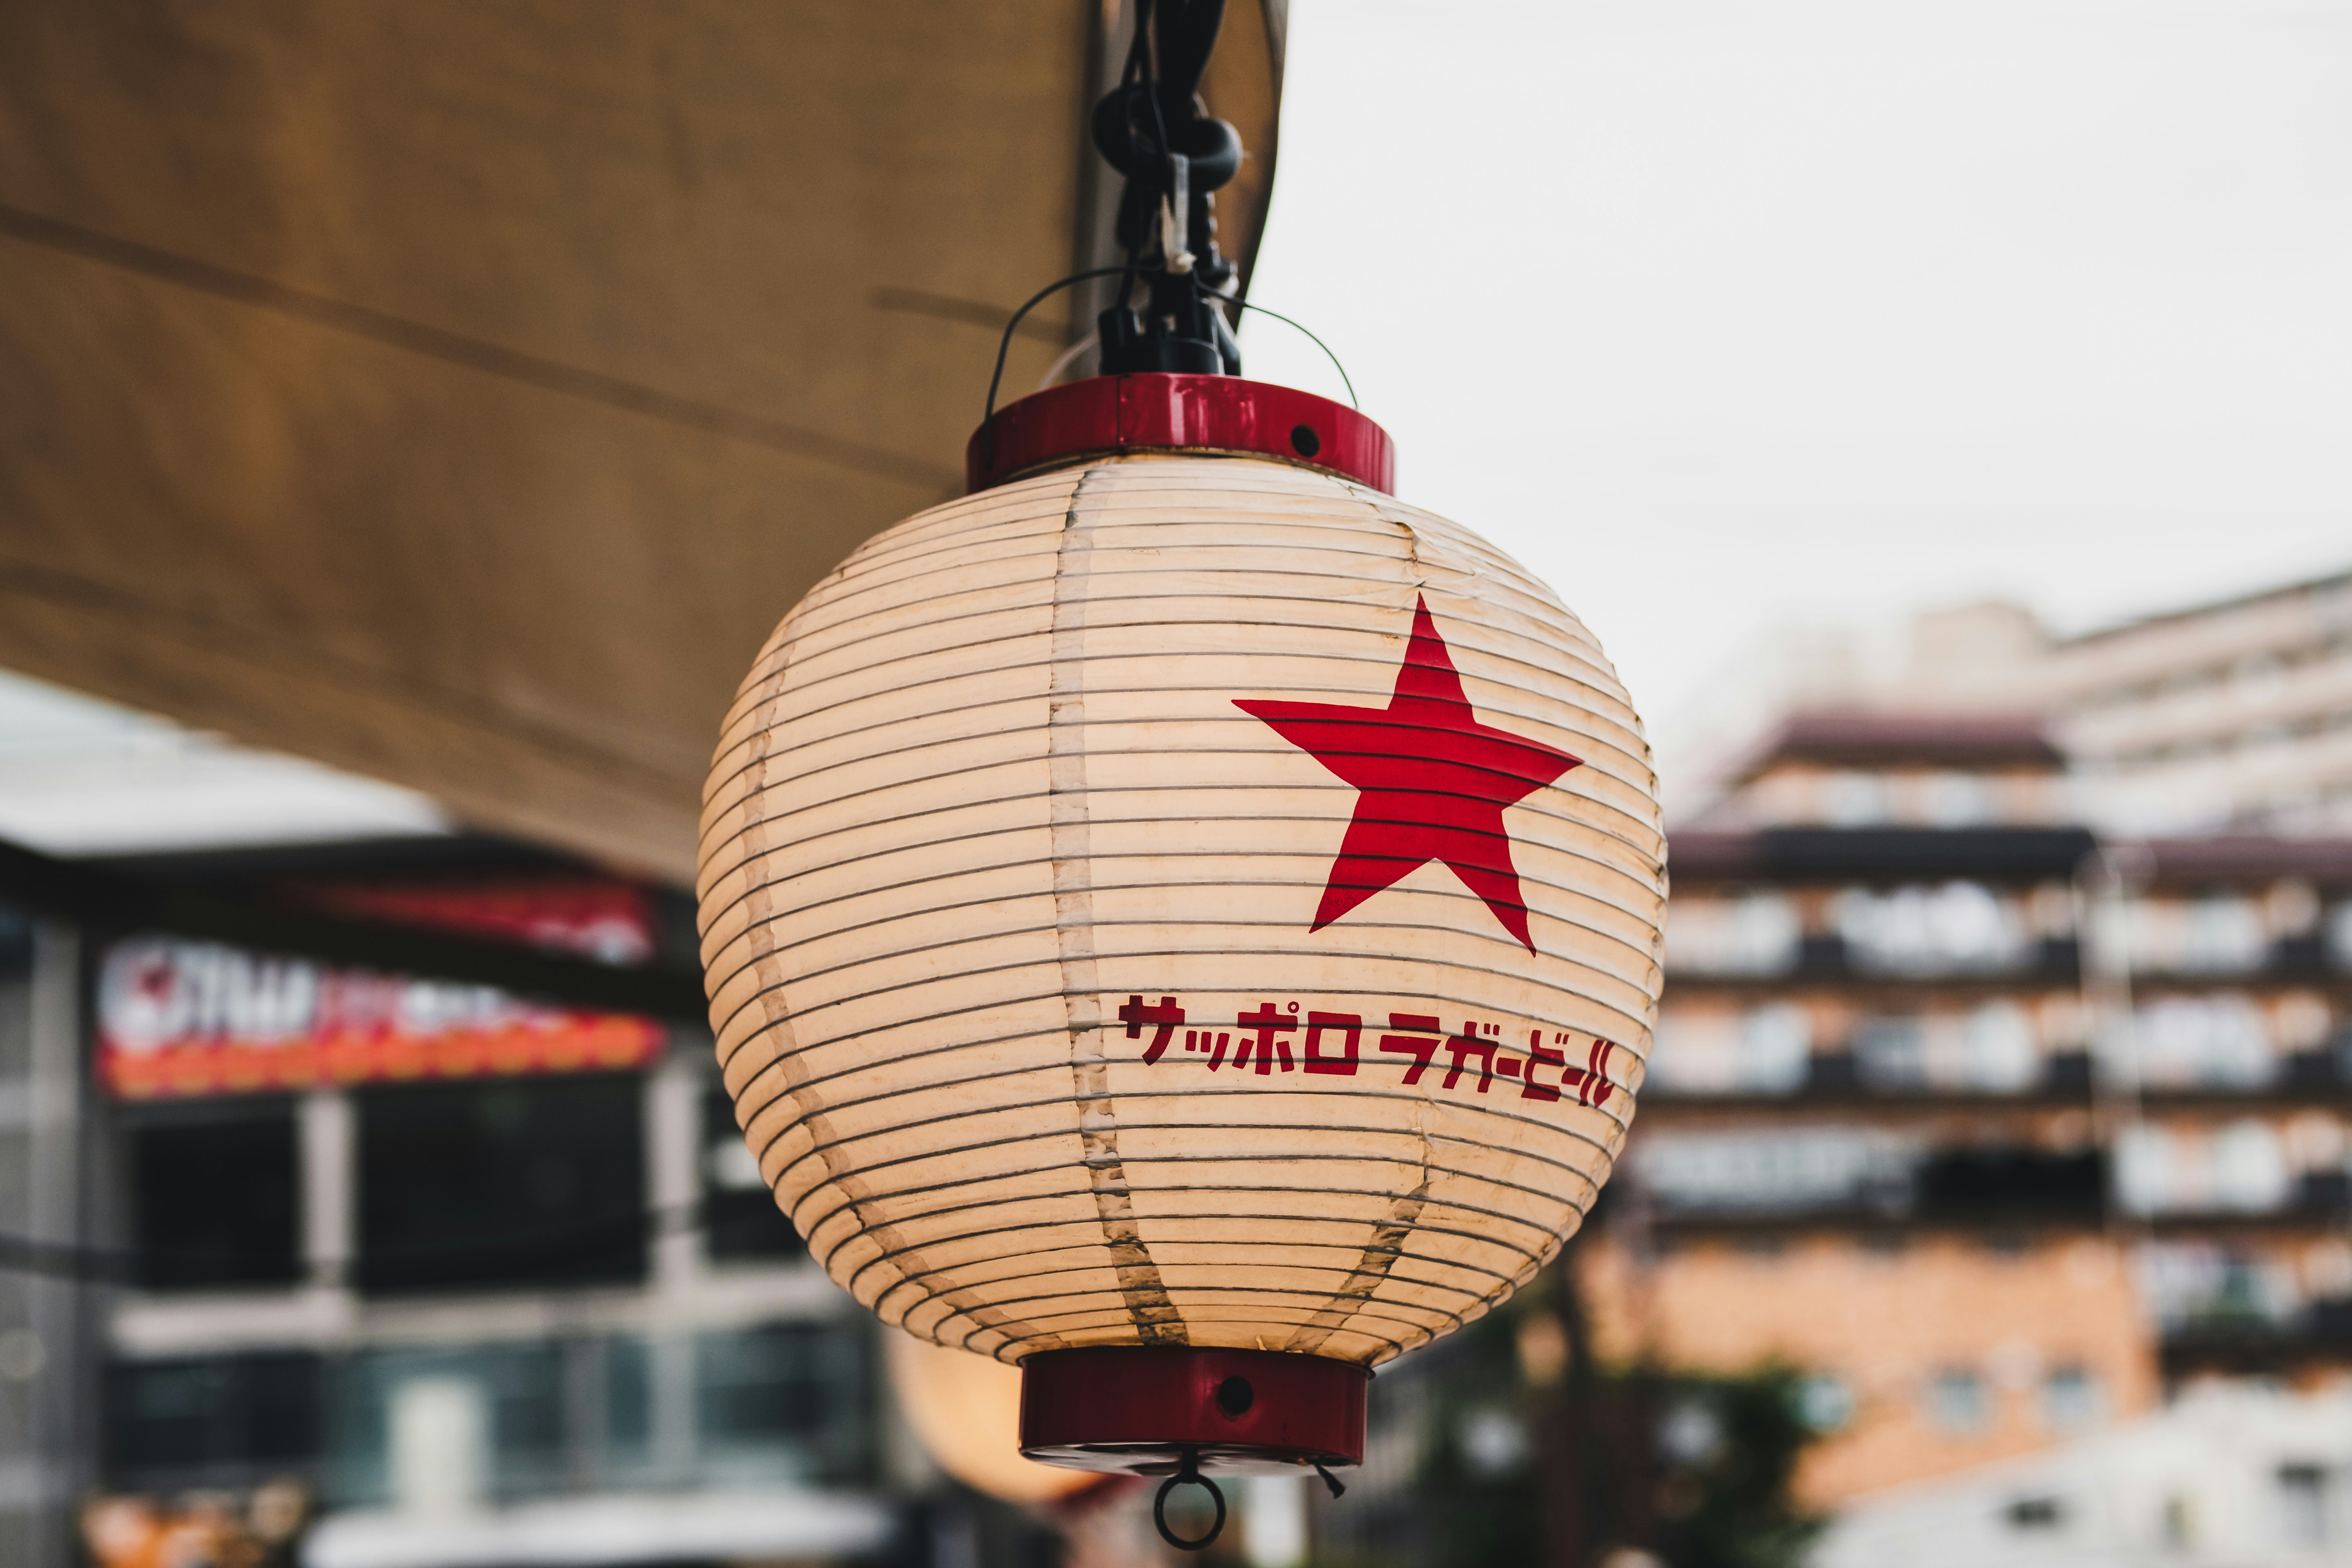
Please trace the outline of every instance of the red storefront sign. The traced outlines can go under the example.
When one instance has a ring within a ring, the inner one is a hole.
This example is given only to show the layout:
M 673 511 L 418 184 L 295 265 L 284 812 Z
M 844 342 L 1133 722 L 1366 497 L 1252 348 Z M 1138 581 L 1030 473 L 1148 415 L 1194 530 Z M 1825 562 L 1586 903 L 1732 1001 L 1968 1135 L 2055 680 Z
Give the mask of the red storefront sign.
M 143 936 L 117 942 L 106 952 L 98 985 L 98 1067 L 108 1090 L 125 1099 L 190 1097 L 291 1089 L 324 1084 L 512 1075 L 633 1068 L 656 1059 L 665 1040 L 661 1025 L 643 1017 L 551 1007 L 522 1001 L 493 988 L 342 968 L 171 937 Z M 415 894 L 365 889 L 318 900 L 443 928 L 525 937 L 535 944 L 641 957 L 654 948 L 650 914 L 628 889 L 613 897 L 583 897 L 576 888 L 553 900 L 509 889 Z

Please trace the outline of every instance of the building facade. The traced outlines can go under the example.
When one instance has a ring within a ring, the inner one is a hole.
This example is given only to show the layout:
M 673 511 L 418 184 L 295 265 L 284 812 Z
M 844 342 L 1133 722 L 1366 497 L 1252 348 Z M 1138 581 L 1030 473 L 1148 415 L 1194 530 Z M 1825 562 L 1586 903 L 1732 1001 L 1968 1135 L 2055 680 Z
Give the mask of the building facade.
M 2049 713 L 2102 820 L 2116 831 L 2165 835 L 2222 830 L 2278 832 L 2301 836 L 2352 834 L 2352 573 L 2147 618 L 2090 634 L 2050 642 L 2018 674 Z
M 2083 825 L 2064 758 L 2034 718 L 1961 712 L 1800 716 L 1751 757 L 1715 811 L 1673 838 L 1667 991 L 1625 1183 L 1586 1266 L 1607 1354 L 1731 1371 L 1777 1362 L 1798 1369 L 1818 1441 L 1801 1479 L 1820 1505 L 2040 1448 L 2155 1406 L 2168 1383 L 2207 1368 L 2312 1373 L 2345 1357 L 2352 1273 L 2346 1238 L 2347 1001 L 2352 1001 L 2352 845 L 2262 838 L 2181 838 L 2110 846 Z
M 2074 636 L 2056 636 L 2025 607 L 1993 601 L 1921 614 L 1898 637 L 1823 626 L 1767 641 L 1727 676 L 1668 772 L 1675 821 L 1696 823 L 1733 805 L 1744 748 L 1789 710 L 2039 716 L 2068 760 L 2079 818 L 2117 837 L 2257 833 L 2307 837 L 2352 836 L 2352 574 L 2343 574 L 2153 616 Z
M 2092 1568 L 2158 1562 L 2199 1568 L 2261 1563 L 2272 1568 L 2314 1568 L 2344 1562 L 2352 1524 L 2352 1399 L 2343 1388 L 2299 1395 L 2273 1387 L 2236 1383 L 2199 1387 L 2159 1414 L 2064 1442 L 2046 1454 L 1870 1500 L 1838 1520 L 1814 1554 L 1815 1568 L 1990 1568 L 2025 1562 L 2054 1568 Z
M 84 964 L 85 1244 L 110 1276 L 79 1287 L 97 1393 L 92 1479 L 107 1494 L 180 1509 L 192 1497 L 315 1514 L 302 1559 L 319 1568 L 380 1563 L 636 1562 L 765 1557 L 862 1562 L 897 1552 L 903 1521 L 886 1501 L 883 1402 L 868 1326 L 811 1262 L 747 1158 L 702 1031 L 625 1015 L 522 1003 L 494 991 L 135 931 L 94 942 Z M 532 856 L 507 865 L 463 839 L 408 846 L 397 868 L 352 869 L 336 847 L 175 859 L 176 879 L 262 880 L 300 899 L 641 963 L 668 942 L 661 896 Z
M 808 1258 L 742 1147 L 703 1025 L 691 906 L 682 894 L 457 826 L 423 797 L 0 674 L 0 1561 L 38 1568 L 190 1562 L 407 1565 L 759 1560 L 856 1563 L 921 1555 L 929 1470 L 893 1422 L 869 1324 Z M 497 978 L 567 959 L 554 995 Z M 660 1005 L 562 999 L 585 979 Z

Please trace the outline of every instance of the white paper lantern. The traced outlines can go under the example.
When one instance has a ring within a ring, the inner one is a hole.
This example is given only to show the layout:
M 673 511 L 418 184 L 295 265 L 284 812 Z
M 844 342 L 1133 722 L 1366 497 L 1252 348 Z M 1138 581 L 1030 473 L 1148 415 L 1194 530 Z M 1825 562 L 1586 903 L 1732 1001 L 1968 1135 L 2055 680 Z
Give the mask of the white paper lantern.
M 1190 1349 L 1181 1401 L 1227 1391 L 1243 1352 L 1264 1390 L 1289 1362 L 1348 1377 L 1479 1316 L 1539 1269 L 1588 1211 L 1626 1136 L 1659 994 L 1664 842 L 1640 720 L 1594 638 L 1540 581 L 1469 531 L 1296 457 L 1360 452 L 1377 428 L 1322 399 L 1215 378 L 1131 376 L 1062 388 L 1011 408 L 974 461 L 1044 468 L 924 512 L 872 539 L 793 607 L 761 654 L 728 720 L 708 789 L 699 895 L 717 1049 L 751 1150 L 818 1261 L 863 1304 L 917 1336 L 1038 1367 L 1140 1366 L 1048 1352 Z M 1138 1466 L 1178 1437 L 1054 1428 L 1030 1448 L 1072 1463 Z M 1358 1458 L 1356 1442 L 1275 1442 L 1264 1399 L 1227 1421 L 1213 1455 Z M 1176 405 L 1175 426 L 1134 418 L 1140 394 Z M 1110 419 L 1054 417 L 1055 398 Z

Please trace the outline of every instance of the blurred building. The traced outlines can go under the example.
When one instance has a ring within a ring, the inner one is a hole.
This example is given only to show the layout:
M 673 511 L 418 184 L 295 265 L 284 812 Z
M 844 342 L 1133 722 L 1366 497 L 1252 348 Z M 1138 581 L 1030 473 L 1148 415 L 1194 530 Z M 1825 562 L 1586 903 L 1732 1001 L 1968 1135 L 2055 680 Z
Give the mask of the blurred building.
M 1874 691 L 1868 681 L 1850 681 L 1847 696 L 1890 706 L 1968 707 L 2036 712 L 2047 717 L 2075 773 L 2085 816 L 2109 832 L 2131 834 L 2252 831 L 2307 835 L 2352 833 L 2352 573 L 2160 614 L 2075 637 L 2053 637 L 2028 613 L 2011 605 L 1979 605 L 1921 616 L 1900 681 Z
M 2158 1561 L 2198 1568 L 2260 1563 L 2282 1568 L 2344 1563 L 2352 1530 L 2352 1400 L 2342 1391 L 2300 1397 L 2270 1386 L 2201 1385 L 2163 1413 L 2066 1442 L 2047 1454 L 1872 1499 L 1838 1520 L 1812 1559 L 1816 1568 L 2000 1568 L 2024 1562 L 2056 1568 L 2102 1568 Z
M 2352 573 L 2151 617 L 2093 634 L 2052 642 L 2022 675 L 2042 695 L 2100 821 L 2120 831 L 2166 833 L 2228 829 L 2352 835 Z
M 87 1497 L 113 1500 L 89 1518 L 101 1563 L 181 1561 L 157 1543 L 249 1538 L 320 1568 L 724 1561 L 863 1562 L 911 1551 L 919 1521 L 887 1489 L 912 1465 L 888 1425 L 869 1324 L 807 1258 L 739 1137 L 695 1004 L 692 915 L 682 896 L 512 843 L 452 832 L 418 797 L 8 679 L 0 687 L 0 831 L 52 855 L 9 850 L 11 881 L 75 904 L 74 918 L 0 916 L 0 1561 L 69 1563 Z M 493 965 L 543 952 L 591 961 L 573 968 L 678 977 L 680 1022 L 415 972 L 414 942 L 460 942 Z M 202 927 L 249 920 L 336 932 L 346 957 L 282 951 Z
M 635 1017 L 520 1003 L 495 991 L 250 953 L 222 944 L 134 934 L 93 950 L 92 1238 L 130 1261 L 127 1279 L 104 1299 L 100 1479 L 110 1489 L 163 1496 L 299 1479 L 327 1512 L 304 1557 L 317 1568 L 536 1562 L 620 1563 L 782 1556 L 824 1561 L 871 1557 L 890 1545 L 895 1518 L 878 1500 L 877 1398 L 866 1325 L 811 1264 L 750 1162 L 700 1032 Z M 388 872 L 379 864 L 352 874 L 339 846 L 270 856 L 266 874 L 415 918 L 516 921 L 534 938 L 643 962 L 656 948 L 653 900 L 640 889 L 534 864 L 499 866 L 460 839 Z
M 2347 1090 L 2352 1069 L 2352 842 L 2182 837 L 2102 847 L 2040 718 L 1977 710 L 1801 714 L 1749 756 L 1713 810 L 1673 837 L 1667 994 L 1625 1190 L 1612 1189 L 1606 1240 L 1589 1263 L 1605 1347 L 1619 1358 L 1737 1370 L 1776 1359 L 1801 1370 L 1809 1417 L 1822 1433 L 1801 1478 L 1809 1498 L 1825 1503 L 2039 1448 L 2156 1405 L 2168 1382 L 2207 1367 L 2294 1373 L 2352 1359 L 2352 1248 L 2347 1240 Z
M 877 1551 L 894 1519 L 871 1500 L 892 1456 L 865 1329 L 773 1213 L 713 1094 L 692 937 L 670 892 L 693 879 L 698 791 L 731 694 L 777 616 L 876 530 L 962 489 L 961 451 L 994 367 L 1010 396 L 1062 368 L 1115 285 L 1098 278 L 1015 321 L 1013 307 L 1055 279 L 1118 258 L 1116 173 L 1084 144 L 1087 111 L 1120 78 L 1139 6 L 1022 2 L 957 17 L 904 5 L 536 12 L 431 1 L 370 12 L 233 5 L 195 14 L 35 3 L 2 11 L 0 389 L 9 531 L 0 664 L 194 726 L 32 701 L 0 677 L 0 902 L 36 917 L 0 927 L 0 1562 L 68 1562 L 76 1499 L 106 1488 L 109 1559 L 181 1563 L 251 1525 L 256 1486 L 289 1478 L 327 1513 L 306 1548 L 320 1564 L 837 1559 Z M 1230 5 L 1201 89 L 1251 152 L 1216 206 L 1222 248 L 1251 268 L 1276 168 L 1286 6 Z
M 1734 809 L 1741 766 L 1786 712 L 1841 710 L 2037 715 L 2068 760 L 2079 819 L 2114 836 L 2243 833 L 2352 836 L 2352 573 L 2148 616 L 2078 636 L 2056 637 L 2028 609 L 1994 602 L 1920 615 L 1901 636 L 1873 638 L 1857 630 L 1817 627 L 1773 638 L 1727 677 L 1670 775 L 1676 820 L 1692 822 Z M 1860 797 L 1832 805 L 1849 818 L 1872 807 Z

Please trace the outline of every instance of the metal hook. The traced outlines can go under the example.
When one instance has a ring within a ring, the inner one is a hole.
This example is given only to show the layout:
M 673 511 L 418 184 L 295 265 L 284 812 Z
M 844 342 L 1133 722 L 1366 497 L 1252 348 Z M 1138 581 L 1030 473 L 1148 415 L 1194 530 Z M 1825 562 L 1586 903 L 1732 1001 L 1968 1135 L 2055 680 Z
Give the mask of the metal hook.
M 1187 1449 L 1183 1452 L 1178 1471 L 1162 1483 L 1156 1495 L 1153 1507 L 1153 1523 L 1163 1541 L 1181 1551 L 1194 1552 L 1204 1550 L 1217 1540 L 1227 1521 L 1227 1506 L 1221 1489 L 1198 1471 L 1196 1450 Z M 1191 1540 L 1178 1535 L 1171 1528 L 1165 1517 L 1166 1505 L 1172 1491 L 1181 1485 L 1188 1483 L 1200 1486 L 1208 1492 L 1215 1509 L 1213 1522 L 1203 1535 Z

